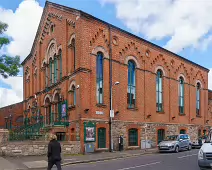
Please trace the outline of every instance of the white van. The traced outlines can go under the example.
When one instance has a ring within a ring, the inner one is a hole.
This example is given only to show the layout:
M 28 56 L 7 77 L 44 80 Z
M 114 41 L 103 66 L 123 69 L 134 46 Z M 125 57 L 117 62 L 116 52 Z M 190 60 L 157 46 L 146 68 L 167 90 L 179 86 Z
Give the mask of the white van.
M 205 142 L 200 149 L 198 155 L 198 164 L 201 170 L 206 169 L 212 169 L 212 129 L 210 129 L 208 136 Z

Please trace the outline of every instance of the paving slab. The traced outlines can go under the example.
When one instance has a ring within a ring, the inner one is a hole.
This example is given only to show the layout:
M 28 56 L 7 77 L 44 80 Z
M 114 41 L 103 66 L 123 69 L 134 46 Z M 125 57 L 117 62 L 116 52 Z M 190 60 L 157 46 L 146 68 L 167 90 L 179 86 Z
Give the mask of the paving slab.
M 47 167 L 48 163 L 47 161 L 43 160 L 39 161 L 35 161 L 27 162 L 23 162 L 23 163 L 27 168 L 32 169 L 40 168 Z
M 0 170 L 16 170 L 16 166 L 14 164 L 7 160 L 2 157 L 0 157 Z

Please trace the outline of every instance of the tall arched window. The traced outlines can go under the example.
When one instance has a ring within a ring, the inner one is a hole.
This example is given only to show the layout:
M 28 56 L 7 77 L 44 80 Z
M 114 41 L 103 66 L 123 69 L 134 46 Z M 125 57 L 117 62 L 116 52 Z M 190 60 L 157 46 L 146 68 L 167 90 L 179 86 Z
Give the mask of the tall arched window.
M 163 81 L 162 77 L 163 75 L 162 70 L 158 70 L 157 72 L 156 81 L 156 106 L 157 112 L 162 112 L 163 110 L 163 90 L 162 92 L 163 88 L 162 90 L 163 83 L 162 81 Z
M 72 50 L 72 54 L 73 58 L 72 62 L 73 60 L 73 67 L 75 71 L 76 67 L 76 48 L 75 39 L 73 38 L 71 42 Z
M 196 96 L 196 115 L 199 116 L 200 116 L 200 90 L 201 86 L 199 82 L 197 83 Z
M 57 73 L 58 69 L 58 64 L 56 56 L 54 56 L 54 83 L 58 82 L 57 81 L 57 77 L 58 71 Z
M 135 73 L 136 66 L 134 61 L 130 60 L 128 63 L 128 87 L 127 100 L 128 106 L 129 108 L 133 108 L 135 107 L 136 99 L 136 81 L 135 76 L 136 78 L 136 71 Z
M 184 113 L 184 81 L 183 77 L 180 77 L 179 82 L 179 113 L 182 114 Z
M 48 71 L 49 67 L 48 69 L 48 65 L 46 65 L 45 72 L 45 84 L 47 88 L 48 86 L 49 78 Z
M 97 73 L 96 75 L 97 77 L 97 103 L 102 104 L 103 102 L 103 54 L 100 52 L 97 53 L 96 65 L 97 71 L 96 69 Z
M 53 76 L 54 78 L 53 74 L 54 76 L 53 64 L 54 64 L 52 60 L 50 60 L 49 65 L 49 70 L 50 68 L 49 75 L 50 80 L 49 78 L 50 84 L 51 85 L 53 81 Z
M 62 50 L 59 50 L 58 55 L 58 59 L 59 65 L 58 63 L 59 67 L 59 76 L 58 76 L 61 81 L 62 77 Z
M 71 89 L 71 90 L 73 94 L 72 93 L 72 98 L 73 102 L 72 100 L 74 107 L 76 104 L 76 89 L 74 85 L 73 85 Z

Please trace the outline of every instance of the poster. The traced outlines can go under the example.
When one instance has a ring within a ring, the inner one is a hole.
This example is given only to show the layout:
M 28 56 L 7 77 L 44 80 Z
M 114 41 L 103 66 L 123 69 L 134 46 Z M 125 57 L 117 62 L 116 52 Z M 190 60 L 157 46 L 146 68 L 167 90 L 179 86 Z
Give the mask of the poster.
M 86 141 L 95 141 L 95 136 L 94 127 L 86 127 Z
M 62 118 L 66 117 L 66 103 L 63 103 L 62 106 Z

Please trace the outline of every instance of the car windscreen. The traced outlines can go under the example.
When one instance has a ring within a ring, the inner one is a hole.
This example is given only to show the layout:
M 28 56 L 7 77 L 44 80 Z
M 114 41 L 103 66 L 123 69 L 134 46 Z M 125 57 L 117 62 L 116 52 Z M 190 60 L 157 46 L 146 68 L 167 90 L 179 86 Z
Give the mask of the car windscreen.
M 165 141 L 173 141 L 177 140 L 178 136 L 179 135 L 170 135 L 172 136 L 167 136 L 165 139 Z

